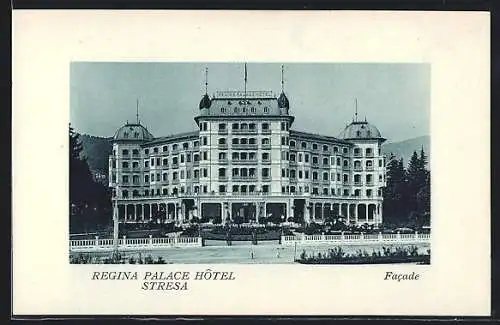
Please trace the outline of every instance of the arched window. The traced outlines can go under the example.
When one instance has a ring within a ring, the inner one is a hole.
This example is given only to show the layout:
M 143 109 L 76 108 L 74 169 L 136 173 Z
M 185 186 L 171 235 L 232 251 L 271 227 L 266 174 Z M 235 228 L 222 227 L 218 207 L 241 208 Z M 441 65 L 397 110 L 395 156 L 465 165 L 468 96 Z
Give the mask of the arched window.
M 233 146 L 235 143 L 236 145 L 239 144 L 239 138 L 233 138 L 232 141 Z
M 128 190 L 123 190 L 122 192 L 122 196 L 125 198 L 128 198 Z
M 218 143 L 223 145 L 226 144 L 226 138 L 219 138 L 218 141 Z

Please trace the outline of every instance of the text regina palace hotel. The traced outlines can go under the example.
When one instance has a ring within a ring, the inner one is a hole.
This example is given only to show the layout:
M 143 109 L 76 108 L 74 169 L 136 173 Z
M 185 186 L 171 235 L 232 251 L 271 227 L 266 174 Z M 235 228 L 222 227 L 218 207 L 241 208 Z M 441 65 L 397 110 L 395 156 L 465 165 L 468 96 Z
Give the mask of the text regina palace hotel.
M 278 97 L 270 91 L 219 91 L 209 97 L 205 79 L 205 92 L 199 103 L 199 113 L 194 118 L 199 130 L 165 137 L 154 137 L 140 122 L 138 116 L 136 123 L 127 123 L 116 131 L 113 140 L 113 150 L 109 160 L 109 179 L 120 222 L 174 221 L 183 222 L 197 217 L 203 220 L 213 219 L 223 223 L 238 217 L 246 222 L 257 222 L 263 217 L 279 218 L 283 221 L 298 220 L 321 222 L 328 216 L 343 216 L 348 223 L 379 225 L 382 221 L 382 190 L 385 185 L 385 160 L 381 152 L 381 145 L 385 140 L 376 127 L 365 120 L 358 120 L 357 115 L 338 137 L 328 136 L 293 130 L 293 110 L 283 88 L 283 71 L 282 67 L 281 92 Z M 246 68 L 245 64 L 245 89 L 246 85 Z

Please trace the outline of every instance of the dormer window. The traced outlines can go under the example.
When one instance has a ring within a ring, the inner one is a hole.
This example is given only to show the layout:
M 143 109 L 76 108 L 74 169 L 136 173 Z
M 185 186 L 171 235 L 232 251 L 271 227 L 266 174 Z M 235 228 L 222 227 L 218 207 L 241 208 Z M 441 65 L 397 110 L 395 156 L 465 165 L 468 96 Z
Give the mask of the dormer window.
M 128 138 L 128 134 L 126 131 L 124 134 L 124 138 Z
M 135 138 L 138 138 L 139 137 L 139 133 L 137 132 L 135 132 L 134 135 Z
M 361 132 L 358 130 L 356 133 L 357 137 L 360 137 L 361 136 Z
M 268 107 L 264 107 L 264 113 L 269 113 L 269 111 Z

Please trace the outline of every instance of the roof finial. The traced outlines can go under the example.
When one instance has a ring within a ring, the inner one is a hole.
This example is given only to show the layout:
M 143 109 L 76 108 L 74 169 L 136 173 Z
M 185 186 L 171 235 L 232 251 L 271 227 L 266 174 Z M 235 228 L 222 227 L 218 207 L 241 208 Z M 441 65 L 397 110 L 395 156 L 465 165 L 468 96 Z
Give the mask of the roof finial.
M 357 122 L 358 110 L 358 105 L 357 98 L 355 98 L 355 122 Z
M 136 102 L 136 116 L 137 124 L 140 124 L 139 117 L 139 101 L 137 97 Z
M 208 94 L 208 67 L 205 67 L 205 94 Z
M 281 68 L 281 91 L 283 94 L 284 90 L 284 66 L 282 63 Z

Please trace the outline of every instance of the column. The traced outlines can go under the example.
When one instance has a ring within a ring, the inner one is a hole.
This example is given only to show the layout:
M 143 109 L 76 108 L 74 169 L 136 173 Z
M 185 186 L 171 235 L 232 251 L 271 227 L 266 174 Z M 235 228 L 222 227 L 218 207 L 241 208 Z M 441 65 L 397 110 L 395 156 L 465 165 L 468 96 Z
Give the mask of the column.
M 369 204 L 365 204 L 365 219 L 367 223 L 368 221 L 368 212 Z
M 171 219 L 169 217 L 169 204 L 167 200 L 165 203 L 165 219 L 167 220 Z
M 133 205 L 134 209 L 134 219 L 137 223 L 137 205 L 135 204 Z
M 124 215 L 124 222 L 126 222 L 128 218 L 128 204 L 125 204 L 124 207 L 125 214 Z
M 316 218 L 315 213 L 316 208 L 315 210 L 315 203 L 312 203 L 311 215 L 313 222 Z
M 355 208 L 354 211 L 356 224 L 360 223 L 359 222 L 358 209 L 358 205 L 360 204 L 355 204 Z
M 257 202 L 255 204 L 255 222 L 258 223 L 259 223 L 260 206 L 260 204 L 261 203 Z
M 324 223 L 325 218 L 324 217 L 324 202 L 322 202 L 321 205 L 321 219 Z
M 145 204 L 141 204 L 142 208 L 141 211 L 142 217 L 142 221 L 146 220 L 145 219 Z

